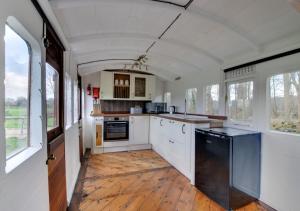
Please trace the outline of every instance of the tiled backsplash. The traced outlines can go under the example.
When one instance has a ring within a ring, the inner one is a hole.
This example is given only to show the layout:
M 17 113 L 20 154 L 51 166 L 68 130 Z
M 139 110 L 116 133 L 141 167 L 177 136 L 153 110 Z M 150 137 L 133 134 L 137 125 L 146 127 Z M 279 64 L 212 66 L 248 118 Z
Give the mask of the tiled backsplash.
M 101 108 L 103 113 L 129 113 L 131 107 L 139 106 L 143 108 L 143 112 L 145 109 L 145 105 L 147 101 L 131 101 L 113 100 L 101 100 Z

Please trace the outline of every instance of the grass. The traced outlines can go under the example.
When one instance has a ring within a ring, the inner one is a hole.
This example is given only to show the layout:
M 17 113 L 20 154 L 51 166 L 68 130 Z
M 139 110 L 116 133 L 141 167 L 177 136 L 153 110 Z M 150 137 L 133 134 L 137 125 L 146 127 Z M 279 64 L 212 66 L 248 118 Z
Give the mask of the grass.
M 274 119 L 271 121 L 271 125 L 272 129 L 283 132 L 295 133 L 300 134 L 300 122 L 296 120 L 292 121 L 286 121 L 279 119 Z
M 22 149 L 26 147 L 27 143 L 26 138 L 21 139 L 16 137 L 8 137 L 10 138 L 6 138 L 6 157 L 10 156 L 14 152 Z

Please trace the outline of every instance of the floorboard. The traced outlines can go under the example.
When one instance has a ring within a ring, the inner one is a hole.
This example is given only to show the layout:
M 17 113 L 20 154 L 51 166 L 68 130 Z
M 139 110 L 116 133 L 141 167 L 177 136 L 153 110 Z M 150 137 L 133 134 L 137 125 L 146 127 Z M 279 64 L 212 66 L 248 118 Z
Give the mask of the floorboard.
M 189 183 L 189 180 L 156 153 L 151 150 L 144 150 L 140 151 L 124 152 L 90 155 L 86 160 L 81 171 L 69 209 L 71 211 L 130 211 L 223 211 L 224 209 L 211 200 Z M 236 211 L 267 211 L 274 210 L 260 202 L 254 202 Z

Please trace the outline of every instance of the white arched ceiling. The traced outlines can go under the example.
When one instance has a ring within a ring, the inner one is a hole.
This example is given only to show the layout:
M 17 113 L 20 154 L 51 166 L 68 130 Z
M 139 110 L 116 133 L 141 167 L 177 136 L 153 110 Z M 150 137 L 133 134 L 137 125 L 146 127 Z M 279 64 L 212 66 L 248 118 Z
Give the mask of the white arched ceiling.
M 148 58 L 147 65 L 151 65 L 162 68 L 167 69 L 171 72 L 179 76 L 182 76 L 187 73 L 200 72 L 206 68 L 200 66 L 196 66 L 195 64 L 186 62 L 180 58 L 173 57 L 169 55 L 160 54 L 159 53 L 152 52 L 148 54 Z M 97 61 L 98 58 L 106 59 L 115 58 L 136 58 L 145 52 L 132 49 L 120 49 L 114 50 L 104 49 L 98 52 L 94 52 L 87 54 L 75 54 L 75 57 L 79 63 L 86 63 L 90 61 Z M 132 60 L 131 64 L 135 62 Z
M 237 57 L 242 57 L 248 54 L 260 56 L 266 47 L 295 34 L 300 34 L 300 13 L 285 0 L 194 0 L 187 10 L 181 7 L 149 0 L 51 0 L 51 4 L 57 17 L 60 22 L 73 50 L 78 56 L 79 61 L 98 60 L 118 55 L 131 56 L 133 60 L 145 52 L 153 42 L 157 42 L 147 54 L 152 64 L 161 65 L 165 68 L 171 68 L 175 74 L 183 75 L 196 68 L 200 70 L 219 70 L 221 65 Z M 161 39 L 158 38 L 179 14 L 181 14 L 177 21 L 171 26 Z M 188 0 L 168 0 L 172 2 L 184 5 Z M 137 51 L 124 54 L 126 50 Z M 292 43 L 284 43 L 284 45 L 292 45 Z
M 96 63 L 98 62 L 96 62 L 92 64 L 84 64 L 79 66 L 78 71 L 80 75 L 85 75 L 96 72 L 108 69 L 122 69 L 124 68 L 124 64 L 130 65 L 132 63 L 121 61 L 116 60 L 114 61 L 107 61 Z M 147 71 L 145 66 L 143 66 L 142 71 L 143 72 L 147 72 L 156 75 L 161 78 L 167 81 L 174 81 L 179 75 L 173 73 L 168 70 L 165 69 L 160 66 L 150 65 L 148 65 L 147 69 Z

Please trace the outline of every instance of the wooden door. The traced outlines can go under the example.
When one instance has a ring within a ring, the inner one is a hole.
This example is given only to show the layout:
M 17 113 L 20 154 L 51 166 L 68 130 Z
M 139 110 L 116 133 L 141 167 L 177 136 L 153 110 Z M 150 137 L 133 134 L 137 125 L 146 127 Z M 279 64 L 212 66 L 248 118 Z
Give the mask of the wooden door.
M 48 158 L 46 162 L 48 166 L 48 176 L 49 198 L 50 211 L 66 211 L 67 207 L 66 182 L 65 157 L 65 148 L 64 125 L 64 91 L 63 56 L 64 49 L 51 26 L 46 26 L 46 36 L 47 40 L 46 45 L 46 72 L 45 76 L 47 109 L 47 140 Z M 49 83 L 52 83 L 50 87 Z
M 50 207 L 50 211 L 66 211 L 67 207 L 66 185 L 65 158 L 65 153 L 64 134 L 61 134 L 60 136 L 53 140 L 48 144 L 48 162 L 47 160 L 48 166 L 49 198 Z

